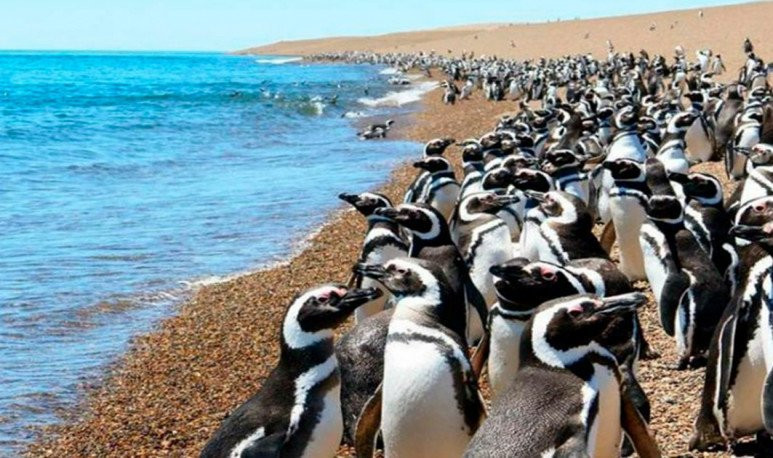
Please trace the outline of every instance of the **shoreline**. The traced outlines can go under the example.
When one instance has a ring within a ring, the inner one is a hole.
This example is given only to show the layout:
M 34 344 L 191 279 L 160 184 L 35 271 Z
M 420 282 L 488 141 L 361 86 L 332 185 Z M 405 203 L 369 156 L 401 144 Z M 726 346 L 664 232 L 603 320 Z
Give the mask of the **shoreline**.
M 203 286 L 171 316 L 159 322 L 153 331 L 136 337 L 122 359 L 116 363 L 100 385 L 85 394 L 84 403 L 64 422 L 44 429 L 40 438 L 24 451 L 29 456 L 196 456 L 226 414 L 254 394 L 275 363 L 278 353 L 277 335 L 285 308 L 295 294 L 318 283 L 347 280 L 351 266 L 358 256 L 365 227 L 364 219 L 347 209 L 333 211 L 297 255 L 286 262 L 221 283 Z M 648 289 L 641 284 L 651 300 L 640 313 L 642 325 L 649 342 L 661 355 L 659 359 L 640 361 L 640 381 L 652 404 L 653 417 L 650 426 L 659 442 L 664 456 L 685 455 L 694 415 L 698 408 L 703 376 L 701 371 L 672 371 L 669 366 L 675 358 L 674 342 L 660 328 L 656 306 Z M 399 119 L 388 140 L 410 140 L 424 142 L 435 137 L 452 136 L 459 141 L 489 131 L 503 113 L 516 109 L 515 102 L 487 102 L 477 90 L 471 99 L 449 107 L 441 103 L 441 89 L 437 88 L 424 94 L 418 110 Z M 378 190 L 398 202 L 416 173 L 409 163 L 403 162 L 394 167 Z M 458 146 L 452 146 L 446 154 L 460 173 L 460 155 Z M 716 171 L 723 167 L 718 163 L 710 163 L 697 169 Z M 731 456 L 726 453 L 705 453 L 692 456 Z M 349 456 L 352 451 L 342 446 L 338 455 Z M 691 390 L 674 391 L 673 386 L 695 387 Z M 343 187 L 340 191 L 362 191 Z

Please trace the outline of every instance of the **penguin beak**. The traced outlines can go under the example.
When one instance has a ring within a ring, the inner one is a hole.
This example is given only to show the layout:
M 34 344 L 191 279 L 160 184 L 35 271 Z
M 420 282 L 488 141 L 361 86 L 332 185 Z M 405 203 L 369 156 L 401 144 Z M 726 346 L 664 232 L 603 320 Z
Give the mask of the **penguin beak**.
M 620 295 L 603 298 L 601 300 L 601 305 L 593 309 L 593 314 L 619 314 L 633 311 L 646 303 L 647 299 L 646 295 L 639 293 L 629 293 Z
M 377 265 L 362 263 L 357 263 L 354 267 L 354 272 L 365 277 L 373 279 L 379 281 L 385 278 L 387 274 L 386 269 L 381 265 Z
M 535 191 L 530 190 L 526 190 L 525 193 L 528 197 L 537 201 L 541 203 L 546 201 L 546 193 Z
M 773 225 L 769 223 L 763 226 L 737 225 L 732 227 L 728 233 L 732 236 L 737 237 L 754 242 L 763 240 L 771 237 L 773 230 Z
M 423 161 L 418 161 L 413 163 L 413 167 L 425 170 L 427 170 L 428 164 L 427 162 Z
M 356 206 L 356 205 L 359 200 L 359 196 L 355 194 L 342 193 L 338 195 L 338 198 L 354 206 Z
M 362 289 L 356 288 L 352 288 L 340 299 L 337 305 L 340 308 L 351 310 L 379 297 L 383 294 L 381 290 L 377 288 L 366 288 Z

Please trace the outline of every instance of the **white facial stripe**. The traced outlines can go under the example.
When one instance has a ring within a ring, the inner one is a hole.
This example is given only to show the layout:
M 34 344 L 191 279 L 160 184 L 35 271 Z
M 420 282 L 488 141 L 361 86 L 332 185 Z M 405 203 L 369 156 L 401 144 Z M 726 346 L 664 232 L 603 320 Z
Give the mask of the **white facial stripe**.
M 415 235 L 423 239 L 433 239 L 437 237 L 440 233 L 440 223 L 436 214 L 429 210 L 417 206 L 409 205 L 403 205 L 400 207 L 410 208 L 423 213 L 430 219 L 431 223 L 431 228 L 429 232 L 424 232 L 410 231 Z
M 397 297 L 397 306 L 403 306 L 412 308 L 418 311 L 423 311 L 430 307 L 434 307 L 441 303 L 441 297 L 440 286 L 436 278 L 431 272 L 417 264 L 407 259 L 396 259 L 389 261 L 386 265 L 387 268 L 392 266 L 413 272 L 417 275 L 422 283 L 426 287 L 421 296 L 403 296 Z
M 536 357 L 549 366 L 560 368 L 564 368 L 579 360 L 589 353 L 594 352 L 598 354 L 614 360 L 614 356 L 607 350 L 601 346 L 596 341 L 592 341 L 588 344 L 566 350 L 559 350 L 551 346 L 546 339 L 547 329 L 552 319 L 558 312 L 581 304 L 588 301 L 588 298 L 579 298 L 573 300 L 557 304 L 536 314 L 533 319 L 532 330 L 532 346 Z
M 303 348 L 333 336 L 332 330 L 328 329 L 324 329 L 316 332 L 307 332 L 303 330 L 298 322 L 298 315 L 301 309 L 306 302 L 311 297 L 336 291 L 340 294 L 342 290 L 334 286 L 326 285 L 307 292 L 302 295 L 294 301 L 288 310 L 285 317 L 282 330 L 285 341 L 288 347 L 292 349 Z
M 561 194 L 557 192 L 550 192 L 549 194 L 554 200 L 558 201 L 562 209 L 561 211 L 561 215 L 557 217 L 549 217 L 550 220 L 564 224 L 570 224 L 574 223 L 577 219 L 577 214 L 576 210 L 574 206 L 566 197 Z

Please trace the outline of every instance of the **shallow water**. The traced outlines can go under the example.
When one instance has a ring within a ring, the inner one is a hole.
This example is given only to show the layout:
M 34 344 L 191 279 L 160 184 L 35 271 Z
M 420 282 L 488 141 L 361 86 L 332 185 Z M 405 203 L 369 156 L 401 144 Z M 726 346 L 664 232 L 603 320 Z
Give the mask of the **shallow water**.
M 416 98 L 388 95 L 409 88 L 388 88 L 378 67 L 306 64 L 287 58 L 241 57 L 212 54 L 152 53 L 0 53 L 0 455 L 12 453 L 32 436 L 32 427 L 48 423 L 77 399 L 78 385 L 96 382 L 103 367 L 125 349 L 131 336 L 148 329 L 190 291 L 191 284 L 250 270 L 287 256 L 302 238 L 338 206 L 337 192 L 365 190 L 383 181 L 395 163 L 421 151 L 413 142 L 358 142 L 350 117 L 391 115 Z

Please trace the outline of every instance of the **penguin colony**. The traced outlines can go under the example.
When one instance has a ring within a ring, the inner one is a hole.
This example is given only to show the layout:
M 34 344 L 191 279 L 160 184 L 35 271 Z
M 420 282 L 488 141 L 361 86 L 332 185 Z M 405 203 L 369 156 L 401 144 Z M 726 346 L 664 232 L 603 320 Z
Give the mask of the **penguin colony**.
M 519 62 L 465 55 L 461 59 L 429 55 L 324 54 L 314 58 L 393 65 L 403 70 L 440 68 L 445 74 L 443 101 L 451 105 L 481 89 L 489 100 L 518 99 L 519 114 L 502 117 L 489 133 L 462 141 L 442 137 L 428 142 L 416 163 L 417 175 L 400 203 L 374 192 L 339 195 L 369 223 L 349 285 L 327 284 L 300 293 L 288 306 L 281 329 L 279 362 L 257 393 L 227 417 L 201 453 L 203 457 L 334 456 L 342 441 L 355 447 L 358 456 L 373 456 L 378 448 L 388 457 L 464 456 L 551 457 L 662 456 L 647 423 L 656 415 L 637 379 L 640 359 L 659 357 L 639 324 L 638 311 L 647 298 L 633 282 L 648 281 L 663 330 L 671 337 L 678 356 L 672 370 L 698 370 L 706 373 L 689 446 L 691 450 L 724 450 L 739 439 L 754 435 L 761 454 L 773 457 L 773 173 L 773 107 L 766 66 L 747 39 L 743 46 L 748 59 L 734 83 L 720 84 L 712 78 L 724 68 L 710 50 L 700 50 L 692 63 L 679 46 L 670 65 L 664 56 L 618 54 L 610 42 L 606 61 L 586 56 Z M 692 170 L 695 163 L 722 160 L 735 189 L 724 189 L 717 177 Z M 461 148 L 464 176 L 458 176 L 444 153 L 454 143 Z M 334 343 L 333 330 L 353 314 L 355 325 Z M 479 382 L 490 385 L 490 404 L 481 397 Z

